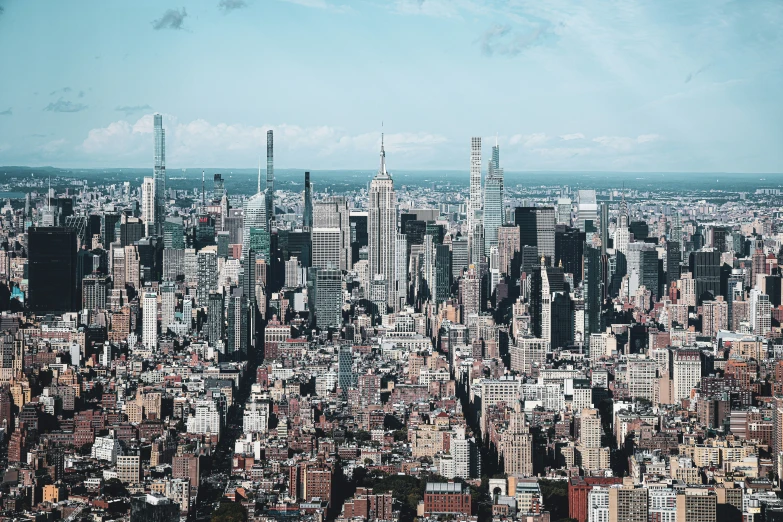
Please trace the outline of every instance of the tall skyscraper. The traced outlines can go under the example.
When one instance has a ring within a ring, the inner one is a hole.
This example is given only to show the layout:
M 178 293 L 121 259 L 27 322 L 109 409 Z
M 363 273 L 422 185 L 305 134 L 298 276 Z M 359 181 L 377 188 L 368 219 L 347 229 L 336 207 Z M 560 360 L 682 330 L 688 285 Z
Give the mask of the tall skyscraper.
M 600 228 L 601 250 L 601 255 L 606 255 L 608 246 L 608 237 L 609 215 L 608 211 L 609 207 L 607 202 L 603 202 L 600 208 L 601 212 L 600 219 Z
M 312 229 L 314 234 L 316 229 L 335 229 L 339 231 L 338 262 L 335 267 L 344 270 L 350 270 L 352 265 L 351 256 L 351 241 L 350 214 L 347 201 L 344 196 L 334 196 L 316 203 L 313 208 Z M 313 260 L 315 260 L 315 242 L 313 245 Z
M 267 202 L 268 194 L 261 190 L 261 170 L 259 165 L 258 180 L 258 192 L 246 200 L 244 205 L 243 242 L 242 251 L 242 255 L 246 256 L 251 244 L 251 229 L 259 229 L 269 232 L 267 215 L 268 209 Z
M 76 279 L 77 249 L 76 233 L 73 229 L 62 227 L 30 227 L 28 231 L 28 304 L 30 311 L 37 313 L 52 312 L 67 312 L 76 310 L 79 304 L 78 285 Z
M 155 197 L 155 213 L 156 233 L 162 233 L 163 225 L 166 213 L 166 178 L 165 155 L 165 130 L 162 124 L 162 114 L 154 114 L 154 168 L 153 172 Z
M 267 194 L 266 203 L 266 214 L 267 230 L 271 230 L 270 224 L 274 219 L 274 203 L 275 195 L 274 178 L 273 131 L 269 130 L 267 133 L 267 160 L 266 183 L 266 190 Z
M 497 246 L 498 242 L 498 228 L 502 225 L 503 219 L 503 200 L 502 179 L 497 178 L 492 176 L 488 176 L 485 185 L 484 209 L 483 214 L 484 238 L 484 248 L 485 252 L 489 252 L 491 248 Z
M 469 199 L 467 222 L 468 220 L 468 227 L 469 241 L 472 241 L 476 225 L 477 215 L 482 208 L 481 157 L 481 137 L 471 137 L 470 174 Z M 471 252 L 476 248 L 471 242 Z
M 601 255 L 599 250 L 585 243 L 584 248 L 584 285 L 583 289 L 584 307 L 584 343 L 589 349 L 589 342 L 591 334 L 602 332 L 601 323 L 602 276 L 601 267 Z
M 226 353 L 236 358 L 240 358 L 247 353 L 248 344 L 247 343 L 247 300 L 241 288 L 233 288 L 230 296 L 228 300 L 227 311 L 227 322 L 228 324 Z
M 385 152 L 382 139 L 380 158 L 380 169 L 370 185 L 368 219 L 368 249 L 370 276 L 371 281 L 377 275 L 383 275 L 387 284 L 395 280 L 395 242 L 397 230 L 397 202 L 391 175 L 386 171 Z M 388 305 L 396 309 L 396 293 L 387 287 L 387 297 Z
M 313 226 L 313 213 L 312 190 L 310 179 L 310 172 L 305 172 L 304 204 L 303 217 L 303 225 L 307 230 Z

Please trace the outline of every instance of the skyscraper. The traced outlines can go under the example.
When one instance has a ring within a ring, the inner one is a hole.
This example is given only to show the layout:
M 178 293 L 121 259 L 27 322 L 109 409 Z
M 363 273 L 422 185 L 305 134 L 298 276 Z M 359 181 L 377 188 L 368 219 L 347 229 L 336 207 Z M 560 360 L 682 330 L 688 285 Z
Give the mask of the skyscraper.
M 233 288 L 228 301 L 227 312 L 227 320 L 228 324 L 226 353 L 231 355 L 236 358 L 240 358 L 247 353 L 247 300 L 241 288 Z
M 449 298 L 451 291 L 452 268 L 451 261 L 452 254 L 448 245 L 436 245 L 435 264 L 435 288 L 433 293 L 435 298 L 436 303 L 440 304 Z
M 261 190 L 261 170 L 259 165 L 258 180 L 258 192 L 245 201 L 244 206 L 243 240 L 242 253 L 243 256 L 247 255 L 251 242 L 251 229 L 259 229 L 269 232 L 267 215 L 268 209 L 267 202 L 268 194 Z
M 316 273 L 314 283 L 314 289 L 315 297 L 314 301 L 315 311 L 315 322 L 318 328 L 322 329 L 326 329 L 330 327 L 339 327 L 342 323 L 342 275 L 339 269 L 311 269 Z
M 165 199 L 166 201 L 166 179 L 165 156 L 165 129 L 163 129 L 161 114 L 154 114 L 154 168 L 153 172 L 155 197 L 155 220 L 157 233 L 162 233 L 163 225 L 165 220 L 166 210 Z
M 492 247 L 497 246 L 498 242 L 498 228 L 502 225 L 503 219 L 503 202 L 502 179 L 497 178 L 492 176 L 488 176 L 485 185 L 485 192 L 483 218 L 484 234 L 484 248 L 485 252 L 489 252 Z
M 210 292 L 208 299 L 208 306 L 206 332 L 208 341 L 211 346 L 216 346 L 223 336 L 224 320 L 224 303 L 223 294 L 218 292 Z
M 473 237 L 476 224 L 477 214 L 482 209 L 481 166 L 481 137 L 471 137 L 471 144 L 470 167 L 470 183 L 469 194 L 468 217 L 467 215 L 469 240 Z M 471 242 L 471 252 L 476 248 Z
M 369 198 L 368 225 L 368 249 L 370 276 L 371 280 L 377 275 L 383 275 L 387 284 L 395 280 L 395 241 L 397 230 L 396 224 L 397 218 L 397 202 L 391 175 L 386 171 L 385 152 L 382 139 L 380 158 L 380 169 L 370 185 Z M 388 305 L 397 309 L 396 293 L 387 287 L 387 297 Z
M 312 190 L 310 179 L 310 172 L 305 172 L 304 204 L 303 219 L 303 227 L 310 229 L 313 224 L 313 213 Z
M 176 287 L 172 281 L 165 281 L 160 285 L 161 301 L 161 333 L 166 335 L 169 325 L 174 323 L 176 305 L 177 301 L 176 296 Z
M 600 219 L 600 228 L 601 250 L 601 255 L 606 255 L 608 246 L 608 234 L 609 216 L 608 209 L 609 211 L 608 203 L 603 202 L 600 208 L 601 212 Z
M 142 299 L 143 311 L 143 341 L 144 345 L 147 349 L 154 350 L 157 345 L 158 334 L 157 327 L 157 294 L 153 292 L 145 292 Z
M 76 278 L 77 248 L 75 230 L 63 227 L 31 227 L 28 231 L 28 304 L 30 311 L 37 313 L 73 311 L 77 309 L 79 296 Z
M 269 130 L 267 133 L 267 160 L 266 183 L 266 191 L 267 195 L 266 202 L 266 216 L 267 230 L 271 230 L 270 224 L 274 219 L 274 200 L 275 196 L 274 177 L 273 138 L 273 131 Z
M 145 235 L 150 236 L 155 232 L 156 222 L 155 212 L 156 208 L 155 182 L 153 177 L 145 177 L 142 186 L 142 214 L 145 225 Z
M 395 254 L 395 272 L 396 276 L 395 281 L 397 296 L 398 308 L 402 308 L 407 300 L 408 288 L 408 271 L 407 238 L 405 234 L 399 233 L 396 235 Z

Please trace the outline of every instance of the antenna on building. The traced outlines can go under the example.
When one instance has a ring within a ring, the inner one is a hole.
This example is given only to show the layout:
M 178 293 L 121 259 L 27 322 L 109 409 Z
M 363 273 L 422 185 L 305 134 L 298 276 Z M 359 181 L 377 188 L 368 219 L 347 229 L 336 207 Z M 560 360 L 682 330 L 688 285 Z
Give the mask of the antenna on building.
M 202 172 L 202 207 L 205 207 L 205 174 L 203 169 Z

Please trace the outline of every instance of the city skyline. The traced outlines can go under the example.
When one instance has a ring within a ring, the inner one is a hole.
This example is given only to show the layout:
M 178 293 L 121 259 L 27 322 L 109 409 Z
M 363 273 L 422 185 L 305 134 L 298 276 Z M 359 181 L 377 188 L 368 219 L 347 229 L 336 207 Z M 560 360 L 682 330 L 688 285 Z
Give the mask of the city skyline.
M 28 3 L 2 2 L 0 45 L 18 50 L 0 57 L 0 66 L 11 78 L 0 101 L 0 153 L 6 165 L 96 168 L 149 166 L 154 111 L 164 114 L 169 168 L 251 168 L 262 154 L 267 130 L 277 133 L 277 168 L 354 169 L 372 166 L 380 144 L 381 121 L 385 121 L 386 147 L 400 169 L 468 169 L 464 145 L 473 135 L 500 142 L 507 171 L 781 172 L 782 165 L 779 91 L 783 76 L 775 58 L 782 48 L 778 30 L 783 8 L 773 1 L 741 5 L 716 0 L 695 8 L 666 1 L 653 5 L 631 2 L 616 7 L 578 7 L 564 0 L 539 6 L 518 2 L 416 0 L 392 2 L 279 1 L 197 2 L 185 8 L 144 1 L 131 7 L 90 4 L 90 9 L 74 10 L 53 2 L 41 13 Z

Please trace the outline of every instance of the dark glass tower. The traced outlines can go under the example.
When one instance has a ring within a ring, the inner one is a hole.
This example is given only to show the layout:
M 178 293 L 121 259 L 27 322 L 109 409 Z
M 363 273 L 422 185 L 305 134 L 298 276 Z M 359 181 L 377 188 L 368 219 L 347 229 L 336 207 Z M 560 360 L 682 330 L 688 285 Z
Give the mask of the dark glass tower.
M 556 225 L 555 236 L 555 263 L 558 267 L 561 263 L 564 271 L 564 272 L 573 274 L 574 284 L 577 285 L 582 281 L 582 260 L 585 237 L 585 233 L 575 228 L 570 227 L 566 225 Z
M 313 220 L 312 190 L 310 180 L 310 172 L 305 172 L 304 206 L 303 219 L 303 226 L 308 229 L 312 228 Z
M 435 294 L 436 302 L 439 304 L 447 300 L 450 296 L 452 270 L 451 255 L 451 251 L 448 245 L 440 244 L 436 246 L 436 256 L 435 265 L 436 277 Z
M 536 211 L 536 207 L 517 207 L 514 214 L 515 220 L 515 225 L 519 226 L 520 232 L 520 247 L 527 246 L 537 246 Z
M 28 231 L 28 304 L 29 310 L 36 313 L 54 312 L 58 313 L 74 311 L 78 308 L 79 286 L 76 281 L 77 257 L 76 232 L 72 229 L 61 227 L 31 227 Z
M 697 305 L 701 304 L 704 296 L 707 292 L 711 293 L 713 297 L 720 295 L 720 253 L 716 250 L 701 251 L 691 252 L 689 260 L 690 271 L 695 281 L 695 285 Z

